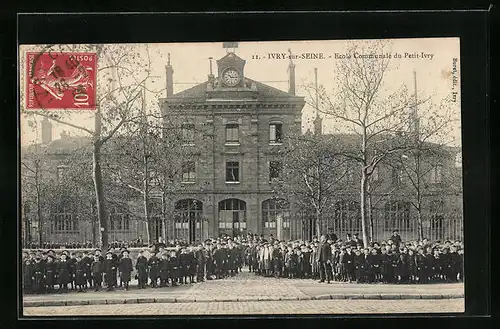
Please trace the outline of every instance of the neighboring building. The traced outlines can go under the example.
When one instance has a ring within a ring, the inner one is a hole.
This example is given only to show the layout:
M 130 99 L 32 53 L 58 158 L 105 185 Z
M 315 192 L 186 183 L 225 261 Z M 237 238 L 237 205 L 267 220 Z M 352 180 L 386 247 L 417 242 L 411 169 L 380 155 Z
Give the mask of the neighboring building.
M 206 82 L 173 95 L 173 69 L 169 61 L 167 67 L 167 97 L 161 100 L 163 113 L 182 131 L 183 162 L 178 187 L 164 196 L 154 188 L 149 227 L 153 240 L 160 237 L 199 241 L 224 233 L 230 235 L 253 233 L 276 236 L 283 239 L 310 238 L 315 234 L 315 223 L 311 215 L 298 207 L 299 202 L 290 198 L 277 198 L 274 192 L 283 170 L 283 153 L 289 145 L 291 136 L 301 135 L 301 112 L 305 104 L 304 98 L 295 95 L 295 67 L 291 61 L 288 70 L 288 93 L 246 77 L 244 70 L 246 62 L 231 51 L 217 62 L 217 77 L 210 73 Z M 462 238 L 463 233 L 461 169 L 455 167 L 456 149 L 449 148 L 435 158 L 424 160 L 427 166 L 425 196 L 423 206 L 425 236 L 433 239 Z M 417 237 L 414 210 L 408 200 L 409 190 L 400 171 L 389 164 L 382 164 L 373 175 L 379 183 L 373 193 L 373 238 L 379 240 L 389 237 L 394 229 L 399 229 L 403 239 Z M 58 242 L 95 240 L 98 230 L 94 205 L 65 206 L 62 198 L 44 214 L 44 240 Z M 354 168 L 346 178 L 344 193 L 336 198 L 322 224 L 321 232 L 332 227 L 340 238 L 347 233 L 361 232 L 359 211 L 358 174 Z M 147 234 L 139 195 L 115 197 L 121 201 L 108 203 L 110 241 L 119 240 L 128 241 L 140 238 L 145 241 Z M 53 177 L 64 181 L 63 175 L 69 170 L 65 156 L 89 143 L 89 139 L 62 135 L 61 139 L 52 141 L 51 127 L 47 120 L 42 125 L 43 144 L 35 147 L 44 149 L 48 169 Z M 22 230 L 24 239 L 36 241 L 38 237 L 35 200 L 32 196 L 23 199 Z M 314 123 L 315 134 L 321 138 L 338 139 L 347 144 L 353 142 L 353 135 L 322 135 L 322 121 L 318 116 Z M 34 148 L 22 150 L 24 159 Z

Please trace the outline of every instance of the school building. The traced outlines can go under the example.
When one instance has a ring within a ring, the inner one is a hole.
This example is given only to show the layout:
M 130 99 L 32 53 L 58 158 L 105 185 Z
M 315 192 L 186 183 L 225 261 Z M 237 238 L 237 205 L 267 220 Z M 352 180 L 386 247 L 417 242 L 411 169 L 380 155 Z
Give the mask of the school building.
M 282 239 L 311 238 L 316 232 L 314 215 L 297 208 L 294 199 L 277 199 L 273 190 L 283 164 L 282 152 L 289 144 L 288 136 L 301 134 L 301 113 L 306 101 L 295 93 L 295 66 L 291 61 L 288 68 L 288 90 L 283 91 L 247 77 L 245 73 L 245 60 L 230 51 L 218 61 L 215 74 L 210 73 L 205 82 L 178 93 L 173 93 L 173 68 L 169 60 L 166 67 L 167 79 L 167 98 L 161 99 L 162 109 L 170 117 L 176 117 L 182 131 L 182 147 L 186 149 L 179 188 L 166 195 L 157 195 L 152 202 L 149 227 L 152 239 L 175 238 L 191 241 L 199 241 L 225 233 L 231 236 L 249 232 L 261 234 L 267 237 L 271 234 Z M 461 189 L 451 190 L 443 185 L 444 177 L 455 175 L 459 170 L 455 165 L 456 149 L 449 148 L 437 161 L 430 161 L 433 187 L 424 201 L 425 215 L 425 235 L 430 239 L 462 238 L 462 199 Z M 414 209 L 405 197 L 405 187 L 393 188 L 399 172 L 380 166 L 378 174 L 380 180 L 387 183 L 373 207 L 373 239 L 389 238 L 393 229 L 399 229 L 403 239 L 418 237 Z M 43 239 L 50 241 L 75 241 L 92 240 L 98 229 L 94 216 L 64 212 L 51 214 L 43 227 Z M 346 193 L 333 205 L 330 213 L 321 224 L 324 232 L 331 227 L 338 236 L 361 231 L 359 211 L 359 193 Z M 117 240 L 128 241 L 139 238 L 146 240 L 147 230 L 140 211 L 112 207 L 109 217 L 110 241 Z M 23 238 L 36 240 L 38 227 L 34 221 L 35 216 L 32 205 L 22 216 Z M 318 117 L 315 123 L 315 133 L 321 135 L 322 120 Z M 46 122 L 43 134 L 50 134 L 50 123 Z M 325 135 L 325 138 L 347 138 L 343 135 Z M 353 179 L 350 183 L 354 189 L 360 180 Z M 140 204 L 140 197 L 129 202 Z

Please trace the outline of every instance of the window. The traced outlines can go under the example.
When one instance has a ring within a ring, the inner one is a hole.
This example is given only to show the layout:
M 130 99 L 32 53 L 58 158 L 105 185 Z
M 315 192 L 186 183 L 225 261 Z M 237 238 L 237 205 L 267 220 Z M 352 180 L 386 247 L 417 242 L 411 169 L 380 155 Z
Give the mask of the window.
M 114 232 L 119 231 L 129 231 L 130 229 L 130 215 L 126 212 L 119 209 L 115 207 L 114 207 L 110 209 L 109 220 L 109 230 Z
M 271 123 L 269 126 L 269 134 L 270 132 L 269 143 L 272 144 L 280 144 L 282 143 L 283 135 L 282 124 L 280 123 Z
M 410 203 L 401 201 L 390 201 L 385 204 L 385 226 L 386 230 L 390 231 L 399 229 L 400 230 L 406 230 L 410 229 Z
M 189 183 L 195 182 L 196 178 L 195 163 L 194 161 L 187 161 L 183 163 L 182 168 L 182 182 L 191 182 Z
M 226 143 L 239 143 L 239 128 L 238 124 L 230 123 L 232 124 L 226 124 Z
M 431 168 L 430 175 L 430 183 L 433 184 L 438 184 L 442 182 L 442 165 L 440 164 L 436 164 Z
M 226 182 L 239 182 L 239 162 L 233 161 L 230 161 L 226 162 Z
M 183 199 L 175 202 L 175 210 L 174 214 L 175 224 L 173 233 L 175 238 L 191 242 L 201 237 L 201 232 L 200 230 L 203 219 L 203 204 L 201 201 L 193 199 Z
M 264 234 L 272 234 L 276 236 L 278 232 L 278 226 L 281 222 L 281 229 L 290 229 L 290 222 L 289 205 L 287 201 L 283 199 L 269 199 L 262 202 L 262 224 L 264 230 Z
M 52 232 L 55 233 L 76 233 L 78 230 L 78 223 L 76 219 L 71 213 L 58 213 L 53 215 L 53 219 Z
M 335 203 L 334 210 L 334 222 L 332 226 L 328 223 L 328 228 L 333 228 L 335 233 L 336 232 L 341 235 L 345 235 L 347 233 L 355 233 L 361 229 L 361 223 L 360 208 L 358 203 L 354 201 L 347 201 L 343 200 Z
M 219 233 L 223 234 L 222 233 L 234 236 L 240 234 L 244 234 L 246 227 L 246 204 L 243 200 L 235 199 L 226 199 L 219 202 Z
M 444 218 L 444 202 L 441 200 L 433 200 L 430 204 L 430 233 L 431 239 L 436 240 L 440 240 L 444 238 L 444 230 L 443 226 Z
M 280 175 L 281 177 L 282 167 L 282 162 L 280 161 L 270 161 L 269 164 L 269 180 L 271 181 L 279 179 Z
M 195 128 L 194 124 L 184 124 L 181 126 L 182 134 L 182 140 L 184 144 L 194 144 L 194 135 L 195 131 L 194 128 Z

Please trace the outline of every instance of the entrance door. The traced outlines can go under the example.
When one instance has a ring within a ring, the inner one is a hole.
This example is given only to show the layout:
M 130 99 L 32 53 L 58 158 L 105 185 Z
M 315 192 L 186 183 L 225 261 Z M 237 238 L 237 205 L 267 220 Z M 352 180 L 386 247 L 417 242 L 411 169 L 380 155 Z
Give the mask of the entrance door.
M 230 236 L 245 235 L 246 233 L 246 204 L 244 201 L 237 199 L 227 199 L 219 202 L 219 234 L 226 234 Z

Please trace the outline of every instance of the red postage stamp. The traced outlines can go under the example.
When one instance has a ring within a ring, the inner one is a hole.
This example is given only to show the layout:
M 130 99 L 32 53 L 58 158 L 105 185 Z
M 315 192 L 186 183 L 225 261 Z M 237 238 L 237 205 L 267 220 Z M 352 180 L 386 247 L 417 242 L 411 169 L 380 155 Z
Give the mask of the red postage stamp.
M 60 109 L 64 110 L 69 109 L 96 109 L 96 81 L 97 59 L 95 53 L 57 52 L 45 52 L 39 53 L 29 52 L 27 55 L 27 82 L 26 109 Z

